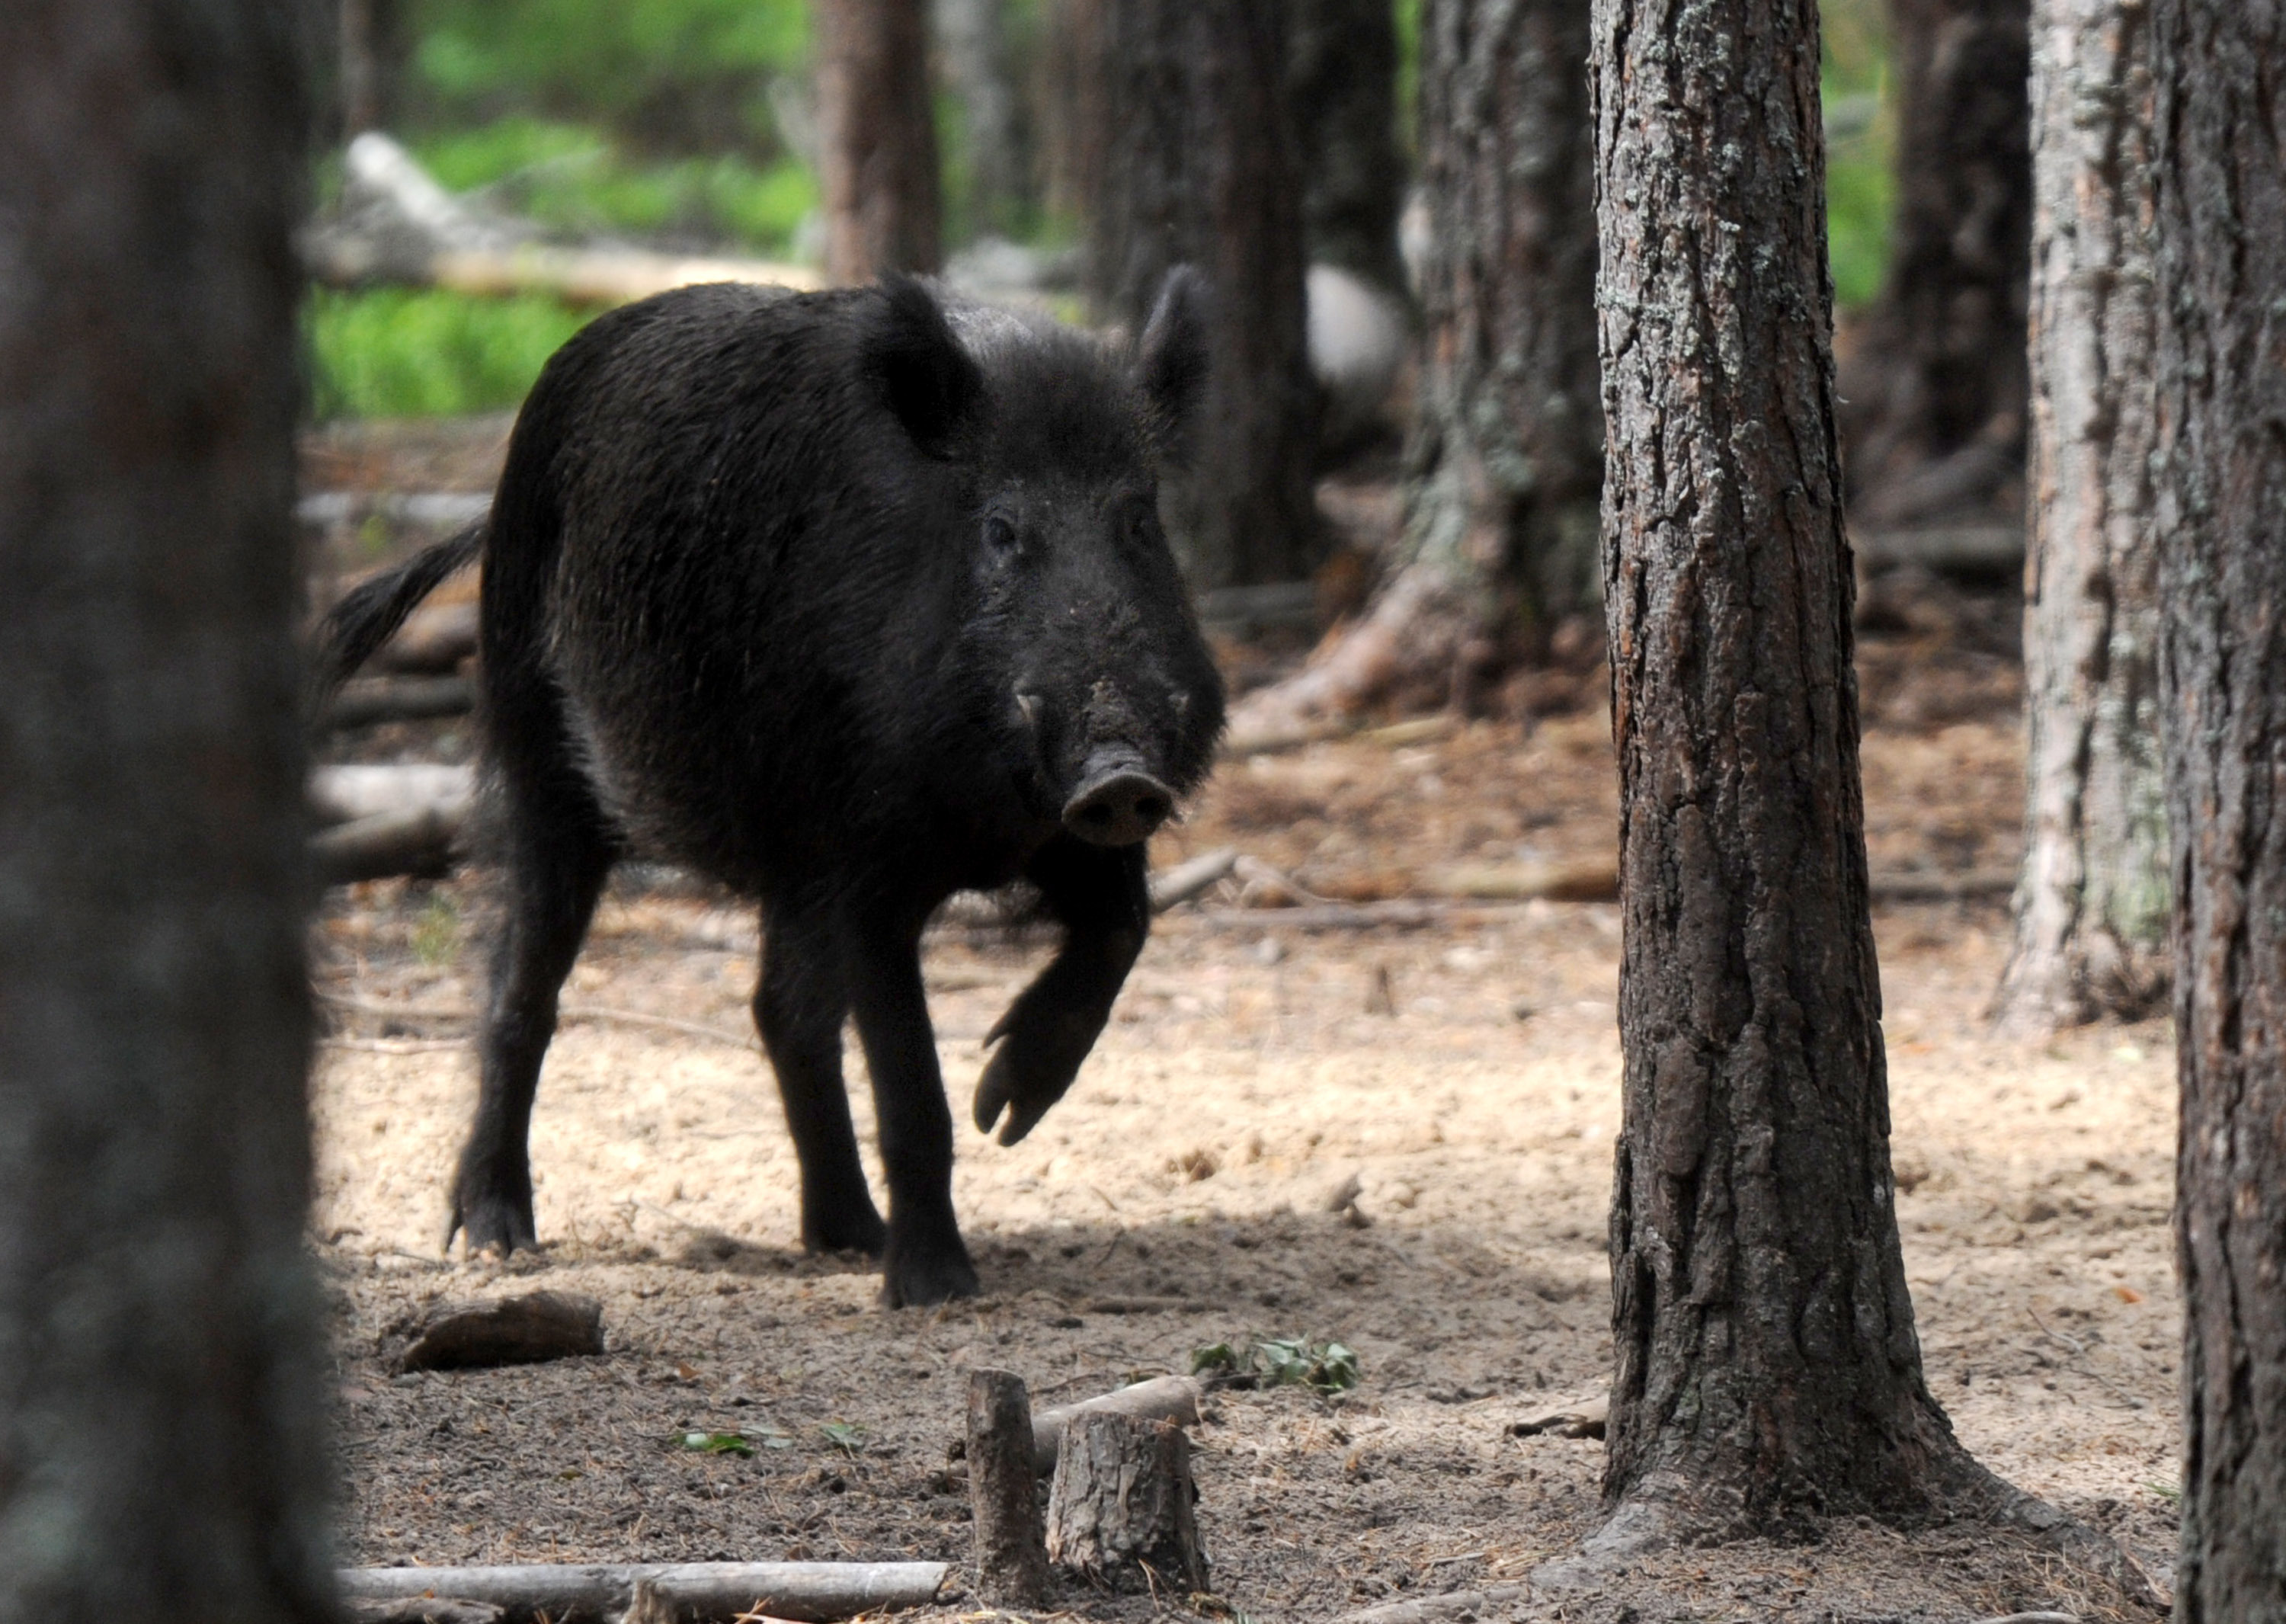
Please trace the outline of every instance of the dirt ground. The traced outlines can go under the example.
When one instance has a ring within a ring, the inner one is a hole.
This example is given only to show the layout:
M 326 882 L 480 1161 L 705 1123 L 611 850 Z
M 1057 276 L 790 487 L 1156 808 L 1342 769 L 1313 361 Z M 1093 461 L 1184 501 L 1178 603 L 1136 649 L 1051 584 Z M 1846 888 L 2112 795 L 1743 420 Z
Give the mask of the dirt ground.
M 752 923 L 726 899 L 650 877 L 616 887 L 566 994 L 575 1010 L 551 1051 L 532 1136 L 544 1253 L 501 1265 L 440 1256 L 444 1183 L 474 1085 L 457 1009 L 480 996 L 484 883 L 380 882 L 333 895 L 316 934 L 321 991 L 336 1001 L 314 1092 L 319 1140 L 315 1242 L 335 1306 L 343 1556 L 368 1564 L 967 1556 L 966 1485 L 947 1447 L 960 1433 L 965 1370 L 1002 1365 L 1053 1403 L 1176 1369 L 1200 1346 L 1281 1334 L 1336 1338 L 1358 1351 L 1363 1381 L 1329 1401 L 1293 1388 L 1220 1393 L 1197 1438 L 1200 1517 L 1218 1603 L 1257 1620 L 1303 1620 L 1523 1577 L 1596 1526 L 1601 1443 L 1510 1433 L 1519 1416 L 1604 1382 L 1609 1359 L 1604 1217 L 1618 1104 L 1617 909 L 1598 903 L 1452 905 L 1428 927 L 1298 928 L 1278 893 L 1345 898 L 1432 895 L 1460 869 L 1609 861 L 1616 786 L 1599 703 L 1554 714 L 1354 737 L 1226 764 L 1156 862 L 1230 845 L 1266 865 L 1166 916 L 1077 1085 L 1026 1143 L 1003 1150 L 965 1125 L 984 1031 L 1047 952 L 1044 942 L 954 926 L 932 936 L 926 965 L 960 1139 L 955 1192 L 987 1295 L 940 1310 L 884 1312 L 864 1265 L 798 1251 L 794 1166 L 767 1069 L 751 1042 Z M 1879 908 L 1903 1235 L 1930 1382 L 1969 1448 L 2000 1474 L 2114 1534 L 2164 1581 L 2174 1544 L 2177 1319 L 2167 1220 L 2173 1115 L 2166 1025 L 2090 1029 L 2038 1046 L 1994 1039 L 1983 1014 L 2006 947 L 2005 895 Z M 2014 863 L 2021 795 L 2011 600 L 1943 593 L 1864 641 L 1868 833 L 1876 875 L 1991 875 Z M 1486 1617 L 1967 1618 L 2043 1607 L 2110 1615 L 2117 1601 L 2030 1550 L 1957 1527 L 1914 1534 L 1842 1524 L 1817 1545 L 1670 1552 L 1596 1592 L 1514 1599 Z M 548 1286 L 602 1300 L 606 1354 L 503 1371 L 390 1376 L 376 1354 L 387 1327 L 425 1304 Z M 353 753 L 453 753 L 466 745 L 436 725 L 343 740 Z M 1189 1604 L 1075 1595 L 1077 1614 L 1136 1619 Z M 685 1452 L 689 1431 L 743 1433 L 752 1456 Z M 862 1136 L 871 1121 L 854 1045 L 849 1062 Z M 1356 1178 L 1355 1214 L 1328 1210 L 1328 1193 Z

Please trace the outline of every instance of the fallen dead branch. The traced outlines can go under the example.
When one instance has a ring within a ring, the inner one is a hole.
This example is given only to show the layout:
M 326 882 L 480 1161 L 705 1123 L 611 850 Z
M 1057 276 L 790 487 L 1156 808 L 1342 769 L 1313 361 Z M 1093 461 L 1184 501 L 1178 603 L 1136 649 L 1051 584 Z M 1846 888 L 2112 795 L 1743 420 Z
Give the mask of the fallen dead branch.
M 603 1352 L 601 1304 L 595 1298 L 579 1295 L 540 1291 L 488 1302 L 445 1305 L 392 1327 L 383 1338 L 383 1358 L 393 1372 L 488 1368 L 540 1362 Z
M 1530 1599 L 1531 1588 L 1526 1581 L 1516 1581 L 1479 1589 L 1386 1604 L 1341 1616 L 1335 1624 L 1436 1624 L 1437 1620 L 1479 1618 L 1514 1603 Z
M 1220 848 L 1189 860 L 1151 878 L 1150 900 L 1153 912 L 1163 912 L 1207 891 L 1234 871 L 1240 855 L 1234 848 Z
M 444 873 L 450 866 L 453 847 L 465 822 L 466 803 L 434 803 L 401 810 L 380 812 L 321 831 L 309 840 L 310 856 L 322 884 L 332 886 L 409 873 Z
M 1198 1424 L 1200 1385 L 1189 1377 L 1166 1376 L 1131 1385 L 1085 1401 L 1033 1413 L 1033 1460 L 1036 1471 L 1044 1477 L 1054 1470 L 1062 1439 L 1068 1427 L 1083 1416 L 1110 1414 L 1147 1421 L 1170 1421 L 1187 1427 Z
M 929 1605 L 935 1601 L 950 1568 L 943 1563 L 706 1563 L 442 1568 L 396 1567 L 350 1569 L 339 1574 L 343 1591 L 352 1602 L 437 1598 L 488 1604 L 502 1610 L 504 1624 L 535 1624 L 543 1615 L 553 1624 L 616 1624 L 627 1616 L 724 1624 L 750 1612 L 818 1624 L 879 1611 Z
M 749 1050 L 759 1046 L 753 1037 L 706 1023 L 611 1006 L 565 1002 L 559 1006 L 558 1021 L 618 1025 L 673 1032 Z M 397 1021 L 469 1022 L 478 1020 L 482 1013 L 470 1004 L 412 1005 L 342 993 L 320 992 L 319 1000 L 332 1008 Z
M 356 679 L 345 684 L 327 708 L 326 721 L 335 729 L 462 715 L 474 710 L 475 687 L 469 678 L 454 674 L 423 676 L 382 676 Z

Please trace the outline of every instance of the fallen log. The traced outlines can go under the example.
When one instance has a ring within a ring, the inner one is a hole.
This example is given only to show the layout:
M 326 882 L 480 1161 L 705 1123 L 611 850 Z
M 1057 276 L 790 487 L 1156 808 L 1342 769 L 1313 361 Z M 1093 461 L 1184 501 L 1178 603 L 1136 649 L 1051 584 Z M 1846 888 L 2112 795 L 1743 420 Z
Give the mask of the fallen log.
M 1033 1437 L 1032 1455 L 1035 1470 L 1044 1477 L 1055 1469 L 1065 1432 L 1072 1424 L 1088 1416 L 1110 1414 L 1139 1420 L 1173 1422 L 1188 1427 L 1198 1424 L 1201 1386 L 1188 1376 L 1166 1376 L 1131 1385 L 1083 1402 L 1035 1412 L 1032 1418 Z
M 824 1624 L 881 1610 L 925 1606 L 934 1603 L 949 1570 L 943 1563 L 709 1563 L 441 1568 L 398 1567 L 348 1569 L 339 1574 L 342 1589 L 352 1602 L 435 1598 L 486 1604 L 501 1609 L 504 1624 L 536 1624 L 543 1615 L 552 1624 L 618 1624 L 625 1616 L 665 1617 L 702 1624 L 727 1624 L 745 1613 L 762 1613 L 809 1624 Z
M 348 1614 L 353 1624 L 503 1624 L 504 1610 L 488 1604 L 433 1597 L 382 1600 L 367 1599 L 352 1603 Z
M 332 886 L 407 874 L 438 876 L 449 870 L 454 844 L 466 821 L 466 802 L 457 806 L 435 804 L 370 816 L 320 831 L 309 841 L 310 860 L 322 885 Z
M 386 676 L 358 679 L 346 683 L 327 707 L 326 721 L 335 729 L 468 714 L 474 707 L 474 684 L 460 674 L 437 676 Z
M 1234 848 L 1219 848 L 1187 861 L 1153 877 L 1149 886 L 1150 905 L 1155 913 L 1165 911 L 1205 892 L 1234 871 L 1240 855 Z
M 1463 1620 L 1487 1617 L 1496 1610 L 1531 1598 L 1531 1586 L 1525 1581 L 1514 1581 L 1479 1589 L 1385 1604 L 1340 1616 L 1334 1624 L 1436 1624 L 1444 1620 Z
M 371 665 L 381 671 L 403 674 L 437 674 L 455 673 L 461 663 L 476 654 L 479 640 L 478 605 L 471 600 L 440 603 L 431 603 L 414 611 L 392 637 L 374 655 Z
M 997 1606 L 1037 1607 L 1048 1601 L 1051 1584 L 1038 1502 L 1033 1451 L 1035 1439 L 1026 1387 L 1021 1377 L 1005 1370 L 981 1368 L 970 1372 L 966 1414 L 966 1454 L 973 1509 L 977 1587 L 982 1599 Z
M 313 812 L 327 824 L 345 823 L 385 813 L 402 813 L 434 808 L 454 813 L 464 810 L 475 795 L 475 771 L 467 766 L 417 763 L 390 765 L 355 764 L 317 768 L 311 775 L 306 794 Z
M 495 1368 L 603 1353 L 604 1347 L 600 1302 L 588 1296 L 539 1291 L 488 1302 L 448 1304 L 392 1327 L 382 1338 L 382 1358 L 393 1372 Z

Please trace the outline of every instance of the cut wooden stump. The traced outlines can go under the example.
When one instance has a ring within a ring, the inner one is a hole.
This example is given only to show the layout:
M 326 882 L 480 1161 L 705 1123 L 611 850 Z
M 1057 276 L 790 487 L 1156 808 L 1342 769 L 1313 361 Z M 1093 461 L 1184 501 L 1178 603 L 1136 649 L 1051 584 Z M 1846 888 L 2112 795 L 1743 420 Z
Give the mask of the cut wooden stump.
M 1046 1550 L 1052 1563 L 1093 1584 L 1115 1589 L 1140 1579 L 1147 1588 L 1182 1595 L 1207 1590 L 1207 1562 L 1196 1532 L 1188 1436 L 1172 1422 L 1145 1420 L 1114 1411 L 1096 1410 L 1075 1415 L 1066 1428 L 1052 1489 L 1047 1518 Z
M 942 1563 L 710 1563 L 430 1568 L 353 1568 L 339 1574 L 343 1592 L 356 1603 L 443 1598 L 497 1607 L 504 1624 L 619 1624 L 624 1618 L 674 1619 L 684 1624 L 722 1624 L 752 1614 L 821 1624 L 888 1609 L 925 1606 L 935 1602 L 949 1569 Z
M 541 1291 L 489 1302 L 448 1305 L 393 1328 L 383 1342 L 382 1355 L 394 1371 L 485 1368 L 537 1362 L 603 1352 L 600 1303 L 585 1296 Z
M 1050 1577 L 1044 1547 L 1033 1457 L 1034 1431 L 1026 1385 L 1019 1376 L 1004 1370 L 985 1368 L 971 1371 L 967 1394 L 967 1459 L 974 1517 L 977 1588 L 981 1599 L 995 1605 L 1030 1607 L 1045 1604 L 1050 1593 Z
M 1199 1422 L 1200 1384 L 1187 1376 L 1166 1376 L 1131 1385 L 1090 1399 L 1036 1413 L 1032 1418 L 1033 1464 L 1036 1473 L 1044 1478 L 1056 1470 L 1061 1440 L 1072 1423 L 1083 1415 L 1114 1414 L 1147 1421 L 1171 1421 L 1187 1427 Z

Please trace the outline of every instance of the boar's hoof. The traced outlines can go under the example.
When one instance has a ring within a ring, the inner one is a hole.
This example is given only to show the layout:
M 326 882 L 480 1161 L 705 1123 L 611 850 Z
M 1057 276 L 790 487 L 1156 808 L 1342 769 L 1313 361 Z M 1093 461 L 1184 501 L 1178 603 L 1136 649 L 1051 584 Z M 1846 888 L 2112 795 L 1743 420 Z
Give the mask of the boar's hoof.
M 464 1235 L 467 1256 L 490 1252 L 505 1257 L 520 1248 L 537 1250 L 536 1227 L 529 1201 L 495 1194 L 481 1194 L 464 1192 L 457 1196 L 445 1239 L 448 1247 L 455 1233 Z
M 804 1219 L 801 1241 L 806 1250 L 812 1252 L 848 1252 L 879 1259 L 887 1249 L 887 1229 L 869 1199 L 861 1211 L 840 1210 Z
M 1158 779 L 1131 766 L 1101 774 L 1083 785 L 1064 808 L 1061 819 L 1067 829 L 1085 841 L 1103 847 L 1121 847 L 1137 844 L 1149 837 L 1170 816 L 1175 803 L 1174 791 Z
M 980 1294 L 976 1273 L 964 1252 L 900 1257 L 893 1250 L 885 1265 L 882 1301 L 889 1308 L 927 1306 Z

